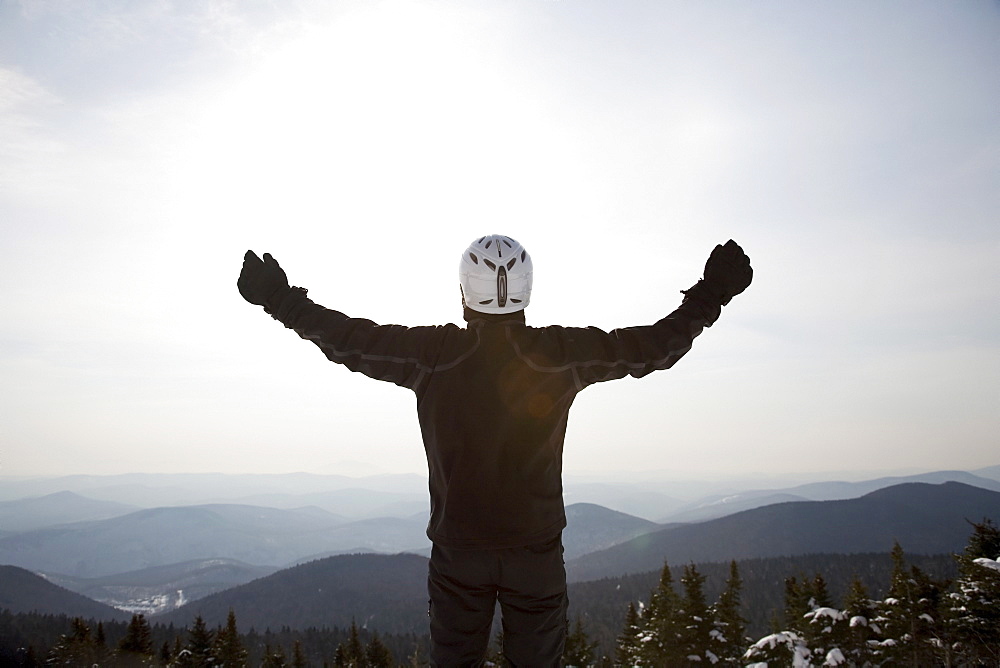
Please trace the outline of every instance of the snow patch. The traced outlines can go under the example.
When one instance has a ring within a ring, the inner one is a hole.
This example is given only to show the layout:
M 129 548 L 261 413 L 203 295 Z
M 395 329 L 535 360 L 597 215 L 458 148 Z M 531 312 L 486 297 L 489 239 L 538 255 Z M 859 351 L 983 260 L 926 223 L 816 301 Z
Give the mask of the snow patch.
M 978 565 L 995 570 L 1000 571 L 1000 561 L 986 558 L 978 558 L 972 561 Z

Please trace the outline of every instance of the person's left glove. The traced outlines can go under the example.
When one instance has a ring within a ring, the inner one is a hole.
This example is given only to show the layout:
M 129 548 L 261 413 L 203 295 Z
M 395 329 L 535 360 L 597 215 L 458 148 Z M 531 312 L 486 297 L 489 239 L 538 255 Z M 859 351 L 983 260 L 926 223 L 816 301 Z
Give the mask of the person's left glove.
M 240 294 L 251 304 L 262 306 L 266 306 L 268 302 L 282 292 L 290 289 L 286 275 L 275 259 L 269 253 L 265 253 L 262 261 L 252 250 L 248 250 L 245 256 L 240 276 L 237 283 Z
M 733 297 L 745 291 L 752 281 L 753 273 L 749 258 L 742 249 L 734 240 L 730 239 L 726 244 L 716 246 L 706 264 L 703 275 L 705 286 L 713 293 L 717 295 L 722 305 L 727 305 Z

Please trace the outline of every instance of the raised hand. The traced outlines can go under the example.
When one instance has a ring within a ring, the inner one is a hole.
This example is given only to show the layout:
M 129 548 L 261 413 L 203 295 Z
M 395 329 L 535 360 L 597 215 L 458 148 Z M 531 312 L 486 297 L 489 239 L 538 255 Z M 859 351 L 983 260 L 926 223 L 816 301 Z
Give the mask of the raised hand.
M 269 253 L 265 253 L 262 261 L 253 251 L 248 250 L 245 256 L 240 276 L 237 283 L 240 294 L 249 302 L 256 305 L 265 306 L 269 300 L 282 290 L 288 290 L 289 286 L 286 275 L 277 262 Z
M 705 287 L 718 297 L 722 305 L 728 304 L 732 297 L 741 293 L 751 284 L 753 273 L 749 258 L 742 249 L 734 240 L 730 239 L 726 244 L 716 246 L 712 252 L 706 264 L 704 272 L 704 281 Z

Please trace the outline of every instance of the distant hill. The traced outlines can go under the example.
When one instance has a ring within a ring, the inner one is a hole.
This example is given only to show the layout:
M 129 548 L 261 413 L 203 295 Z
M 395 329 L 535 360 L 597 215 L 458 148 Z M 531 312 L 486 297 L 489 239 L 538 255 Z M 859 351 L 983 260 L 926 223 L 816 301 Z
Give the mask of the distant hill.
M 276 629 L 286 626 L 296 628 L 349 627 L 352 621 L 384 633 L 426 632 L 427 619 L 427 559 L 413 554 L 385 555 L 364 554 L 330 557 L 284 570 L 255 581 L 196 601 L 167 614 L 154 617 L 154 622 L 188 625 L 200 614 L 209 626 L 225 624 L 229 609 L 234 610 L 241 628 Z
M 233 501 L 242 504 L 288 509 L 293 509 L 308 505 L 320 508 L 354 520 L 390 517 L 405 518 L 421 512 L 426 516 L 429 512 L 429 497 L 426 488 L 413 492 L 392 492 L 359 488 L 338 489 L 330 491 L 294 494 L 290 493 L 278 493 L 256 494 L 238 498 Z
M 813 500 L 831 500 L 855 498 L 877 490 L 908 483 L 942 484 L 949 482 L 957 482 L 984 489 L 1000 492 L 1000 481 L 962 471 L 938 471 L 928 473 L 905 476 L 884 477 L 870 480 L 855 482 L 844 482 L 840 481 L 808 483 L 791 488 L 785 491 Z
M 761 489 L 711 495 L 679 507 L 672 512 L 660 515 L 659 522 L 693 522 L 709 520 L 742 511 L 782 502 L 805 500 L 820 501 L 856 498 L 877 490 L 902 484 L 915 482 L 937 484 L 948 482 L 959 482 L 972 486 L 1000 492 L 1000 480 L 963 471 L 939 471 L 906 476 L 886 477 L 855 482 L 829 481 L 810 483 L 782 489 Z
M 648 520 L 663 516 L 684 505 L 684 501 L 664 493 L 662 489 L 671 490 L 685 486 L 680 483 L 651 484 L 647 482 L 621 483 L 596 482 L 575 480 L 572 476 L 566 476 L 564 482 L 564 502 L 568 505 L 579 503 L 590 503 Z
M 18 500 L 0 502 L 0 530 L 7 532 L 18 532 L 84 521 L 102 520 L 124 515 L 137 510 L 135 506 L 113 502 L 91 499 L 72 492 L 64 491 L 46 495 Z
M 701 522 L 747 510 L 780 503 L 811 500 L 805 497 L 785 492 L 774 492 L 769 490 L 764 492 L 748 492 L 726 495 L 713 495 L 682 507 L 661 519 L 662 523 L 684 523 Z
M 232 504 L 149 509 L 104 521 L 83 523 L 22 533 L 0 539 L 0 562 L 41 571 L 81 577 L 97 577 L 162 565 L 215 557 L 233 559 L 256 565 L 283 566 L 310 555 L 326 552 L 361 549 L 400 551 L 421 546 L 428 542 L 423 532 L 426 519 L 374 521 L 343 524 L 342 519 L 318 509 L 281 510 Z
M 566 506 L 567 524 L 563 537 L 566 560 L 594 551 L 604 549 L 663 527 L 653 522 L 609 509 L 595 504 L 579 503 Z
M 0 610 L 6 609 L 16 613 L 62 614 L 100 620 L 129 620 L 130 614 L 92 600 L 54 584 L 44 578 L 29 571 L 15 566 L 0 566 Z
M 738 513 L 699 524 L 685 525 L 659 531 L 602 551 L 586 555 L 567 563 L 568 578 L 577 581 L 654 570 L 666 559 L 673 564 L 816 553 L 884 552 L 891 548 L 894 540 L 899 540 L 906 552 L 916 554 L 936 554 L 961 551 L 969 535 L 967 520 L 978 521 L 985 517 L 1000 518 L 1000 493 L 954 482 L 938 485 L 909 483 L 879 490 L 856 499 L 834 501 L 781 503 Z
M 988 478 L 994 480 L 1000 481 L 1000 465 L 986 467 L 972 471 L 972 473 L 981 477 Z
M 44 576 L 51 582 L 89 598 L 120 609 L 149 615 L 174 609 L 186 601 L 192 601 L 251 581 L 269 575 L 278 569 L 271 567 L 254 566 L 230 559 L 206 559 L 155 567 L 126 573 L 96 578 L 75 578 L 56 574 Z
M 368 552 L 391 554 L 402 552 L 429 553 L 430 543 L 425 532 L 428 514 L 421 512 L 405 518 L 386 517 L 349 522 L 340 517 L 314 507 L 285 510 L 252 506 L 218 504 L 142 510 L 107 520 L 59 526 L 0 537 L 0 562 L 78 579 L 92 579 L 162 566 L 209 559 L 236 560 L 248 564 L 278 568 L 338 554 Z M 565 535 L 567 553 L 570 557 L 605 548 L 660 527 L 654 523 L 587 503 L 568 506 L 570 524 Z M 111 591 L 112 583 L 102 582 L 95 591 L 101 600 L 135 600 L 139 592 Z M 147 587 L 151 593 L 163 582 L 135 582 L 132 587 Z M 159 592 L 164 596 L 182 600 L 175 587 Z M 73 589 L 90 591 L 90 585 L 66 580 Z
M 1 478 L 0 502 L 69 491 L 94 499 L 112 501 L 147 508 L 167 506 L 231 503 L 247 505 L 242 499 L 270 496 L 281 497 L 329 493 L 336 490 L 361 490 L 386 493 L 386 503 L 396 503 L 401 494 L 426 499 L 427 475 L 383 475 L 360 478 L 337 475 L 323 475 L 304 473 L 280 474 L 222 474 L 216 473 L 172 474 L 134 473 L 115 475 L 76 475 L 46 478 Z M 382 499 L 370 498 L 363 504 L 368 514 L 373 503 L 383 503 Z M 290 501 L 286 500 L 290 507 L 309 505 L 308 501 Z M 325 508 L 336 514 L 350 514 L 336 508 Z

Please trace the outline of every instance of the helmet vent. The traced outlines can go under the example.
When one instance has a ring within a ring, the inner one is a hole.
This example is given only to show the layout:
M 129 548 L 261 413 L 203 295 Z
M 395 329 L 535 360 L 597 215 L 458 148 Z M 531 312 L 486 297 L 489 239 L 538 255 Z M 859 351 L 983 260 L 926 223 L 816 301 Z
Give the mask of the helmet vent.
M 487 305 L 493 302 L 493 299 L 488 299 L 479 302 L 480 305 Z
M 522 250 L 521 257 L 520 255 L 522 263 L 525 260 L 526 256 L 527 255 L 526 250 Z
M 518 258 L 514 258 L 508 262 L 506 266 L 508 270 L 512 269 L 515 264 L 516 264 Z
M 497 267 L 493 262 L 486 258 L 483 259 L 485 263 L 491 270 L 496 271 Z
M 490 239 L 485 245 L 485 249 L 489 249 L 494 240 Z
M 511 301 L 515 303 L 520 303 L 523 301 L 520 299 L 514 298 L 510 298 L 510 302 Z
M 477 256 L 474 254 L 470 252 L 469 255 L 470 259 L 476 264 L 479 264 L 479 260 Z

